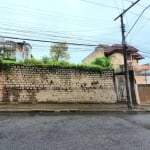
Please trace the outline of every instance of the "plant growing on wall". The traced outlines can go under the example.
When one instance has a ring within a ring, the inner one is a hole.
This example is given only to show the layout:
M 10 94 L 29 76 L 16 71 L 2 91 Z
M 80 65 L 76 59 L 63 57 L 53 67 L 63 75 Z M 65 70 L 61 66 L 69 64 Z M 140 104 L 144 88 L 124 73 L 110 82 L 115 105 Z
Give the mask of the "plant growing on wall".
M 45 57 L 42 57 L 42 62 L 43 60 L 44 64 L 48 63 L 49 59 L 47 56 L 43 56 Z
M 70 56 L 69 56 L 67 43 L 63 42 L 62 43 L 58 43 L 51 46 L 50 51 L 51 59 L 54 61 L 58 61 L 56 62 L 61 61 L 63 60 L 66 61 L 68 60 Z
M 112 69 L 112 66 L 110 62 L 110 58 L 104 57 L 99 57 L 101 58 L 97 58 L 90 64 L 94 65 L 99 66 L 106 69 Z

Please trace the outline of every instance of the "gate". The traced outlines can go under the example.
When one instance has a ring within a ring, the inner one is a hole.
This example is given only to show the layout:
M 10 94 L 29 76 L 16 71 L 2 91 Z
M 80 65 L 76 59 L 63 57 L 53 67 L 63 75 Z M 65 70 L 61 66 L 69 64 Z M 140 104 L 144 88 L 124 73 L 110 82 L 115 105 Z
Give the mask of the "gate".
M 115 74 L 115 84 L 117 96 L 117 101 L 120 102 L 127 102 L 126 90 L 125 77 L 123 73 L 119 73 L 121 74 Z M 137 104 L 135 90 L 135 83 L 134 74 L 132 70 L 130 70 L 129 73 L 130 87 L 132 100 L 133 104 Z

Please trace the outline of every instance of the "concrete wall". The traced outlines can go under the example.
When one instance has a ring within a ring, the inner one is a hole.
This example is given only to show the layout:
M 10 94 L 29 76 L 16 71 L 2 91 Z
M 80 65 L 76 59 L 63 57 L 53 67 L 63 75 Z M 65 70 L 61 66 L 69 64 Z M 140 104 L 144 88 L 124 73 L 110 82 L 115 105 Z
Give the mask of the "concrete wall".
M 30 66 L 24 66 L 14 65 L 7 69 L 7 66 L 0 65 L 0 102 L 29 102 L 33 103 L 40 102 L 61 102 L 59 103 L 67 102 L 71 103 L 75 102 L 90 103 L 99 103 L 103 102 L 108 103 L 112 103 L 116 102 L 116 94 L 114 88 L 113 75 L 113 71 L 105 71 L 103 72 L 79 69 L 54 68 L 50 67 Z
M 124 59 L 123 54 L 119 53 L 115 52 L 117 53 L 113 53 L 113 54 L 109 56 L 110 60 L 111 65 L 112 63 L 113 68 L 115 71 L 116 72 L 122 72 L 122 68 L 119 66 L 124 64 Z
M 142 84 L 147 84 L 147 80 L 146 76 L 142 75 L 141 76 L 139 75 L 137 76 L 135 76 L 136 84 L 139 84 L 137 85 Z

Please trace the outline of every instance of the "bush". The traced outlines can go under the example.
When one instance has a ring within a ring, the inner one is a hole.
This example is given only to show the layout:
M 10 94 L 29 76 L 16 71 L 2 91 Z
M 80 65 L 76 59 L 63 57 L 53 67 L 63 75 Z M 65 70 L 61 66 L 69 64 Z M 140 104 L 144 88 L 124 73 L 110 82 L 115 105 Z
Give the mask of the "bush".
M 102 58 L 96 58 L 91 64 L 91 65 L 98 66 L 105 69 L 112 69 L 112 65 L 110 63 L 110 58 L 104 57 L 100 57 Z
M 70 62 L 62 61 L 58 62 L 58 61 L 47 60 L 47 58 L 44 60 L 37 60 L 33 58 L 29 60 L 25 59 L 27 60 L 24 60 L 24 62 L 20 62 L 16 63 L 15 61 L 10 62 L 10 61 L 8 62 L 7 60 L 7 63 L 4 61 L 1 62 L 4 64 L 11 64 L 9 65 L 14 64 L 26 65 L 33 66 L 31 65 L 36 66 L 36 65 L 41 66 L 54 67 L 65 68 L 73 68 L 85 70 L 91 70 L 95 71 L 95 70 L 99 71 L 108 70 L 112 70 L 112 69 L 111 65 L 106 63 L 105 65 L 99 65 L 98 66 L 97 61 L 99 62 L 99 60 L 96 60 L 96 64 L 94 63 L 88 65 L 78 64 L 79 65 L 68 63 Z
M 33 58 L 31 59 L 25 59 L 24 62 L 19 62 L 19 64 L 32 65 L 43 65 L 45 63 L 41 60 L 37 60 Z
M 42 56 L 42 61 L 46 64 L 49 60 L 49 58 L 45 56 L 43 58 Z

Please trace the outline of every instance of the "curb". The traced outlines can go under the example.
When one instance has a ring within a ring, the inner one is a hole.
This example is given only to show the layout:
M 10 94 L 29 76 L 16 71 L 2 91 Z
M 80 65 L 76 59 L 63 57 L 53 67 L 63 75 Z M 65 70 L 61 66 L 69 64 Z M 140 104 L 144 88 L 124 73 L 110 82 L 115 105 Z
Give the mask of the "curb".
M 142 110 L 136 109 L 130 110 L 126 109 L 128 110 L 123 110 L 109 109 L 93 110 L 79 109 L 81 110 L 77 109 L 60 109 L 56 110 L 48 109 L 29 109 L 31 110 L 27 109 L 29 110 L 25 109 L 20 109 L 16 110 L 12 109 L 2 110 L 1 108 L 0 113 L 1 114 L 25 114 L 23 113 L 32 114 L 39 114 L 54 113 L 60 114 L 61 113 L 148 113 L 150 112 L 149 108 L 148 110 Z

